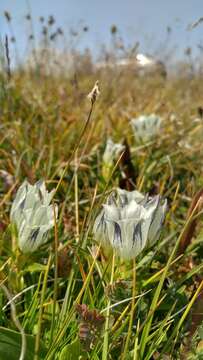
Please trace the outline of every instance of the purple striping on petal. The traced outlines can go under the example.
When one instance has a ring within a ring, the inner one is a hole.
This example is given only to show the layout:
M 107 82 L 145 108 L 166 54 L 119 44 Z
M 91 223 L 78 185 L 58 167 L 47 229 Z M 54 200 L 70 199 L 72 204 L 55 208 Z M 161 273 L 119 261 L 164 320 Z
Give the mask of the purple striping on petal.
M 114 240 L 116 243 L 118 238 L 118 240 L 122 245 L 122 240 L 121 229 L 118 223 L 116 222 L 115 221 L 114 234 Z
M 141 249 L 142 247 L 142 235 L 141 226 L 141 222 L 139 222 L 134 228 L 133 236 L 132 247 L 135 245 L 136 241 L 139 241 Z
M 21 205 L 19 205 L 21 210 L 25 209 L 24 208 L 25 203 L 25 199 L 19 204 Z
M 35 242 L 36 239 L 39 233 L 40 229 L 41 228 L 38 228 L 34 230 L 31 230 L 30 236 L 30 240 L 31 242 Z
M 39 197 L 41 202 L 43 202 L 43 195 L 40 189 L 38 189 L 38 191 Z

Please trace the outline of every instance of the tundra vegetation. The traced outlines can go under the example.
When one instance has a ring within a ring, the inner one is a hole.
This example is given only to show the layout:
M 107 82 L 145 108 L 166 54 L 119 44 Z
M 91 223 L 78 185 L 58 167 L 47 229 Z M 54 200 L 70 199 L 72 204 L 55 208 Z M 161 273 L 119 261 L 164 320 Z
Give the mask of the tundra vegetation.
M 62 67 L 48 56 L 45 62 L 43 56 L 50 54 L 46 47 L 46 52 L 33 55 L 32 63 L 11 68 L 12 56 L 8 39 L 2 46 L 0 82 L 0 314 L 0 359 L 21 360 L 81 359 L 104 360 L 203 359 L 203 265 L 202 261 L 203 247 L 202 215 L 203 205 L 203 93 L 201 64 L 192 64 L 191 57 L 178 65 L 173 75 L 164 76 L 158 70 L 141 74 L 130 67 L 103 67 L 95 70 L 89 53 L 81 54 L 74 52 L 74 72 Z M 45 41 L 54 41 L 57 36 L 64 36 L 61 28 L 52 39 L 48 30 L 54 26 L 54 19 L 49 18 L 48 28 L 43 28 Z

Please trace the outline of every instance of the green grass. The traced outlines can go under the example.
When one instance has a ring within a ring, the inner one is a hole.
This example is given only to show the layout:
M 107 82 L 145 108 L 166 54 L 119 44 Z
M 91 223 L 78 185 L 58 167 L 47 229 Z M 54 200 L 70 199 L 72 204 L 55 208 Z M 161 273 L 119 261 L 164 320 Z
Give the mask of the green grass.
M 26 359 L 84 359 L 101 360 L 199 359 L 203 358 L 202 288 L 203 270 L 202 260 L 203 242 L 201 204 L 188 218 L 187 213 L 194 195 L 203 185 L 202 171 L 203 167 L 203 119 L 197 120 L 197 107 L 202 104 L 203 92 L 199 76 L 188 77 L 187 73 L 166 80 L 155 74 L 144 78 L 123 72 L 108 70 L 95 74 L 79 75 L 77 87 L 69 76 L 46 76 L 20 70 L 13 73 L 10 81 L 1 73 L 0 112 L 0 169 L 11 175 L 10 181 L 0 172 L 0 320 L 0 360 L 9 355 L 10 360 L 20 359 L 22 335 L 26 341 Z M 123 171 L 123 163 L 117 162 L 108 181 L 102 177 L 102 156 L 108 135 L 118 142 L 127 139 L 131 152 L 131 158 L 134 169 L 134 187 L 145 193 L 159 193 L 168 199 L 169 206 L 159 242 L 139 255 L 135 261 L 122 261 L 116 257 L 107 256 L 95 242 L 92 233 L 94 220 L 108 192 L 120 183 Z M 11 205 L 16 190 L 26 177 L 32 183 L 44 177 L 49 190 L 56 188 L 54 201 L 59 207 L 59 218 L 50 234 L 49 243 L 29 257 L 22 254 L 16 248 L 17 238 L 10 224 L 9 215 Z M 135 142 L 129 120 L 133 117 L 154 112 L 163 117 L 163 127 L 158 137 L 146 145 L 141 145 Z M 180 242 L 196 215 L 196 223 L 190 241 L 183 254 L 178 252 Z M 102 93 L 92 108 L 86 96 L 99 78 Z M 77 309 L 76 304 L 86 304 L 89 310 L 96 310 L 91 324 L 83 320 Z M 15 295 L 14 313 L 7 302 Z

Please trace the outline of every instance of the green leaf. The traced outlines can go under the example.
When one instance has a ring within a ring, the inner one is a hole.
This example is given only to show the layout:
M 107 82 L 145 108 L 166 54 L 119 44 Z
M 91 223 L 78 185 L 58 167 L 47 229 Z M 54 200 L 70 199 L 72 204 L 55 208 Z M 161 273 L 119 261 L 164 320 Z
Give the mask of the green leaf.
M 2 327 L 0 327 L 0 359 L 18 360 L 20 356 L 21 348 L 21 334 L 18 332 Z M 26 335 L 26 355 L 25 359 L 28 360 L 33 360 L 34 355 L 35 341 L 35 337 L 31 335 Z M 45 354 L 45 350 L 41 348 L 40 349 L 40 359 L 44 359 Z
M 27 267 L 26 266 L 26 271 L 33 272 L 38 272 L 45 271 L 46 269 L 46 265 L 45 265 L 38 263 L 34 263 L 32 264 Z
M 79 357 L 81 354 L 81 347 L 80 343 L 78 339 L 77 339 L 72 342 L 72 343 L 67 345 L 63 348 L 59 358 L 59 360 L 74 360 L 79 359 Z

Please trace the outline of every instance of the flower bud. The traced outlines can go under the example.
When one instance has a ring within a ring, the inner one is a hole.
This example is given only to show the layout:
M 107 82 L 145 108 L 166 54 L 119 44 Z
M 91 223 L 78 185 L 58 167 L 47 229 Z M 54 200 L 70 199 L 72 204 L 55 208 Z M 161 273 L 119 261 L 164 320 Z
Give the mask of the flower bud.
M 134 132 L 134 135 L 137 141 L 146 142 L 150 140 L 158 134 L 160 130 L 161 124 L 162 121 L 160 117 L 154 114 L 153 114 L 146 116 L 147 115 L 142 115 L 137 118 L 132 119 L 131 122 L 132 127 Z
M 20 187 L 17 192 L 11 208 L 10 216 L 11 222 L 15 224 L 18 232 L 18 243 L 20 250 L 24 253 L 32 252 L 36 251 L 39 247 L 47 241 L 48 232 L 54 225 L 54 210 L 53 205 L 49 205 L 53 197 L 54 190 L 49 193 L 46 189 L 44 181 L 38 181 L 35 185 L 31 185 L 26 181 L 25 181 Z M 57 207 L 56 209 L 56 218 L 57 216 Z
M 125 146 L 119 143 L 114 143 L 110 137 L 107 141 L 105 150 L 103 156 L 102 173 L 104 178 L 107 179 L 109 178 L 110 174 L 114 164 L 114 161 L 118 159 L 122 152 L 125 148 Z

